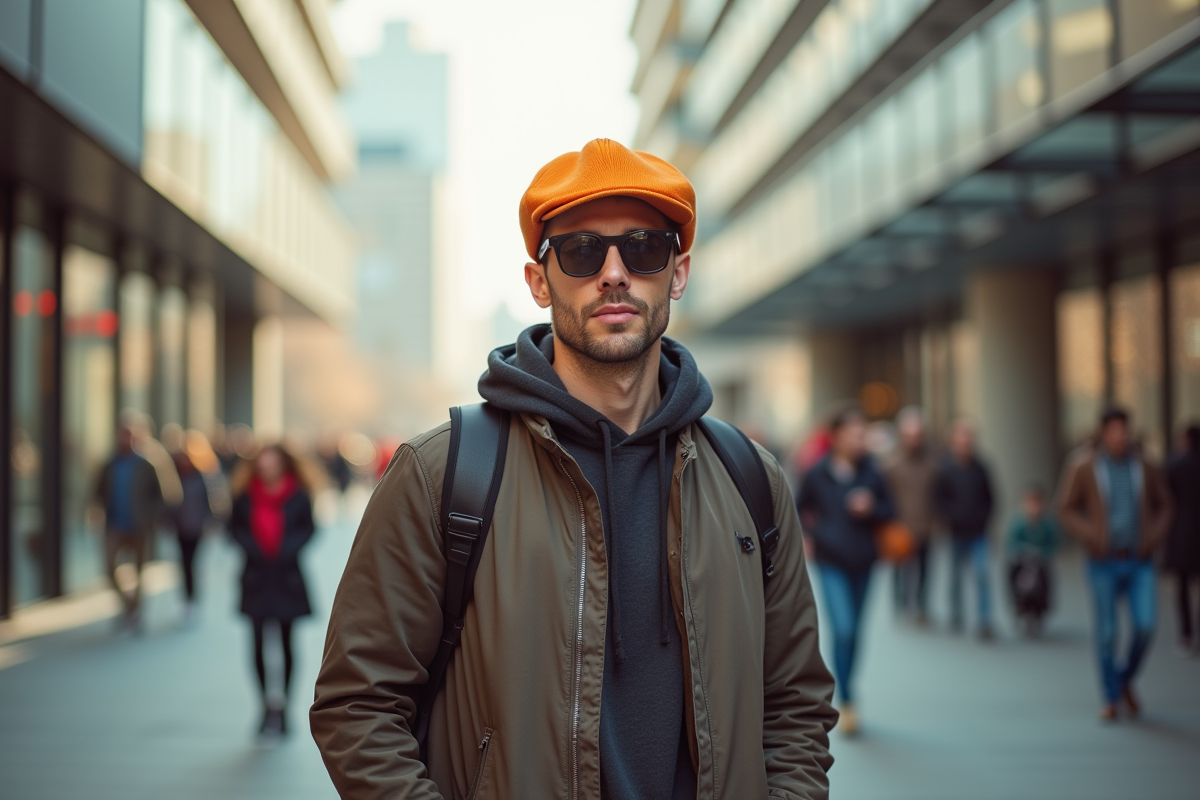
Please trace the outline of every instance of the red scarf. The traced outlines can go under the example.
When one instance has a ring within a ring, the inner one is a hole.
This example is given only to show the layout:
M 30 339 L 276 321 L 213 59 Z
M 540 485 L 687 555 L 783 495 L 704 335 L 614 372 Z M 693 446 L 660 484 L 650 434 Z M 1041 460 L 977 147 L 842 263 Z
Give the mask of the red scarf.
M 281 549 L 285 532 L 285 521 L 284 506 L 297 489 L 297 480 L 289 474 L 283 477 L 274 491 L 270 490 L 259 478 L 255 477 L 248 486 L 248 493 L 251 501 L 250 520 L 250 529 L 254 539 L 265 556 L 273 560 L 278 556 Z

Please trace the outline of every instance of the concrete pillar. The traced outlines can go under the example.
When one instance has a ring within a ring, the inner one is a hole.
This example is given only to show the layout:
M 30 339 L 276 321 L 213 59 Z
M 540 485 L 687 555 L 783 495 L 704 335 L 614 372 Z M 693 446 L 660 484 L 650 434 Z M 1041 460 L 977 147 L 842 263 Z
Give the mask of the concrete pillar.
M 256 436 L 261 441 L 275 441 L 281 439 L 284 433 L 284 337 L 282 320 L 274 315 L 261 319 L 256 325 L 253 337 L 253 399 L 254 421 L 253 426 Z
M 860 350 L 856 337 L 851 334 L 824 332 L 812 332 L 806 337 L 811 371 L 812 412 L 818 419 L 840 403 L 857 400 L 861 384 L 861 365 Z
M 978 427 L 981 453 L 991 466 L 998 495 L 993 530 L 998 530 L 1018 506 L 1022 487 L 1035 479 L 1052 492 L 1058 472 L 1058 454 L 1055 310 L 1055 284 L 1051 273 L 1012 270 L 974 273 L 968 277 L 965 296 L 966 317 L 979 345 L 975 379 L 978 383 L 979 412 Z

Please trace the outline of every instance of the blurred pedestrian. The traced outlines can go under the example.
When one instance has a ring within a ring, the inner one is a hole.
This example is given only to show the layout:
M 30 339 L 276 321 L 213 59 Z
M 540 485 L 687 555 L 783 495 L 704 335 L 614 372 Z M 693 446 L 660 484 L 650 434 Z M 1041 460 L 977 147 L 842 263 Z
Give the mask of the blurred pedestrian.
M 989 472 L 976 453 L 974 432 L 969 423 L 960 419 L 952 425 L 949 435 L 949 452 L 942 458 L 935 481 L 934 496 L 935 507 L 949 529 L 951 538 L 952 568 L 950 587 L 951 628 L 956 631 L 964 630 L 963 572 L 969 569 L 975 584 L 977 599 L 978 636 L 986 642 L 994 638 L 991 603 L 988 527 L 994 508 L 994 497 Z
M 933 496 L 938 464 L 927 440 L 924 416 L 919 406 L 908 406 L 897 414 L 898 445 L 884 462 L 884 471 L 895 506 L 897 519 L 909 529 L 916 543 L 916 550 L 911 560 L 895 566 L 894 578 L 896 607 L 899 612 L 913 614 L 916 622 L 924 626 L 928 620 L 927 592 L 928 556 L 935 515 Z
M 1181 451 L 1170 463 L 1167 469 L 1167 483 L 1174 501 L 1175 514 L 1167 543 L 1164 567 L 1175 574 L 1177 582 L 1179 626 L 1178 646 L 1181 654 L 1194 654 L 1200 651 L 1200 644 L 1191 596 L 1192 584 L 1200 584 L 1200 425 L 1188 425 L 1184 433 Z
M 169 518 L 178 540 L 185 592 L 185 623 L 194 621 L 196 614 L 195 556 L 207 524 L 213 517 L 206 480 L 186 452 L 180 451 L 173 455 L 175 467 L 180 480 L 182 500 L 170 510 Z
M 141 570 L 149 556 L 163 504 L 162 491 L 155 467 L 134 450 L 134 432 L 128 424 L 121 424 L 117 431 L 117 453 L 101 470 L 96 494 L 105 511 L 105 556 L 108 575 L 122 602 L 123 612 L 118 622 L 118 628 L 138 632 L 141 628 L 140 605 L 142 590 Z M 132 558 L 134 567 L 134 582 L 130 591 L 125 590 L 118 579 L 118 565 L 125 554 Z
M 1083 544 L 1089 554 L 1088 569 L 1096 616 L 1096 644 L 1103 695 L 1102 720 L 1116 720 L 1118 703 L 1123 701 L 1132 717 L 1138 715 L 1141 707 L 1132 686 L 1156 625 L 1156 576 L 1152 555 L 1165 536 L 1171 517 L 1171 499 L 1156 467 L 1133 450 L 1130 440 L 1128 412 L 1119 408 L 1109 408 L 1101 416 L 1098 444 L 1079 453 L 1068 465 L 1059 502 L 1059 515 L 1066 530 Z M 1120 665 L 1116 658 L 1118 602 L 1123 598 L 1128 602 L 1133 628 L 1126 657 Z
M 294 620 L 312 613 L 299 558 L 301 550 L 310 540 L 314 531 L 311 496 L 294 457 L 281 445 L 264 447 L 254 459 L 249 474 L 240 474 L 235 482 L 235 499 L 229 526 L 229 533 L 245 553 L 240 611 L 250 619 L 253 631 L 254 661 L 263 703 L 261 734 L 282 734 L 287 732 L 286 711 L 294 665 L 292 638 Z M 264 653 L 268 628 L 277 632 L 283 658 L 282 699 L 272 698 Z
M 856 735 L 859 725 L 852 683 L 871 571 L 877 556 L 874 528 L 894 516 L 892 501 L 884 479 L 867 453 L 865 443 L 867 419 L 858 407 L 849 407 L 835 414 L 830 421 L 831 450 L 811 468 L 803 481 L 797 503 L 803 527 L 812 540 L 827 612 L 833 629 L 835 678 L 841 705 L 841 717 L 837 727 L 846 735 Z
M 318 453 L 330 482 L 338 488 L 339 493 L 344 494 L 352 480 L 353 474 L 350 464 L 341 451 L 337 437 L 330 436 L 323 439 L 319 446 Z
M 1032 483 L 1025 488 L 1021 500 L 1021 511 L 1011 521 L 1008 534 L 1009 581 L 1017 616 L 1028 635 L 1040 634 L 1044 616 L 1049 609 L 1053 583 L 1051 564 L 1059 539 L 1056 523 L 1047 512 L 1045 491 L 1040 484 Z

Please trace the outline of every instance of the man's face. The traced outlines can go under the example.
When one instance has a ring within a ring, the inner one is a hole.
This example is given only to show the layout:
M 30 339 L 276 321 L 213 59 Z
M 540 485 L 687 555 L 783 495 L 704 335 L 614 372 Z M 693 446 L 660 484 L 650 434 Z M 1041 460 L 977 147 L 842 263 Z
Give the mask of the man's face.
M 967 425 L 959 424 L 953 427 L 950 436 L 949 446 L 953 454 L 961 460 L 967 460 L 973 455 L 974 447 L 974 437 L 973 432 Z
M 550 306 L 554 335 L 562 344 L 596 362 L 617 363 L 633 361 L 647 353 L 665 332 L 669 319 L 670 301 L 682 298 L 690 267 L 690 256 L 674 253 L 664 271 L 648 275 L 627 270 L 616 247 L 610 247 L 599 273 L 588 277 L 571 277 L 562 271 L 552 248 L 547 254 L 545 264 L 527 263 L 524 273 L 535 301 L 543 308 Z M 608 197 L 581 204 L 548 221 L 542 239 L 569 232 L 588 232 L 604 235 L 617 235 L 639 229 L 671 230 L 674 226 L 660 212 L 641 200 L 627 197 Z
M 1129 448 L 1129 439 L 1128 424 L 1122 419 L 1112 419 L 1101 429 L 1101 437 L 1102 445 L 1109 454 L 1116 458 L 1124 458 Z

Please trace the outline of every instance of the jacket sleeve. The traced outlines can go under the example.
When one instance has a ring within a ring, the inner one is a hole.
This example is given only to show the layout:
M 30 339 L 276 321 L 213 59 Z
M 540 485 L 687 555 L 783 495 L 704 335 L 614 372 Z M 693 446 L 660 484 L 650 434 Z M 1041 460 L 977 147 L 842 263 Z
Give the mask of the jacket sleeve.
M 872 516 L 876 522 L 885 522 L 895 519 L 896 511 L 890 487 L 882 471 L 873 468 L 873 489 L 874 505 Z
M 293 535 L 285 536 L 283 548 L 280 553 L 281 559 L 294 561 L 298 558 L 300 550 L 311 540 L 315 530 L 311 497 L 306 493 L 301 494 L 303 502 L 299 504 L 299 511 L 296 522 L 297 529 Z
M 995 506 L 995 501 L 994 486 L 990 469 L 982 463 L 980 463 L 980 468 L 983 480 L 982 485 L 984 496 L 983 500 L 984 512 L 984 525 L 985 531 L 993 515 Z
M 333 604 L 310 720 L 311 730 L 336 789 L 343 800 L 435 800 L 442 797 L 419 760 L 418 744 L 414 736 L 418 692 L 429 676 L 424 665 L 432 661 L 442 629 L 441 599 L 446 572 L 434 498 L 438 497 L 421 456 L 408 444 L 401 446 L 367 506 Z
M 1098 544 L 1096 531 L 1089 521 L 1082 507 L 1084 503 L 1084 491 L 1082 473 L 1088 462 L 1084 459 L 1078 457 L 1069 461 L 1064 470 L 1064 477 L 1060 482 L 1061 488 L 1056 505 L 1060 522 L 1067 533 L 1078 540 L 1090 551 L 1094 551 Z
M 1146 463 L 1144 467 L 1147 515 L 1147 532 L 1146 543 L 1143 547 L 1143 556 L 1150 556 L 1165 539 L 1174 515 L 1174 503 L 1171 493 L 1167 488 L 1161 472 L 1151 464 Z
M 251 532 L 249 523 L 250 509 L 249 499 L 243 495 L 234 501 L 231 515 L 228 524 L 228 531 L 230 536 L 245 553 L 249 561 L 260 562 L 264 560 L 263 554 Z
M 829 793 L 828 771 L 832 764 L 828 733 L 838 718 L 831 702 L 834 682 L 819 653 L 817 611 L 803 551 L 799 521 L 789 489 L 776 462 L 764 449 L 758 448 L 772 483 L 775 518 L 781 535 L 774 559 L 776 572 L 765 588 L 765 615 L 763 748 L 770 797 L 788 800 L 827 800 Z

